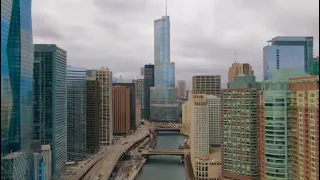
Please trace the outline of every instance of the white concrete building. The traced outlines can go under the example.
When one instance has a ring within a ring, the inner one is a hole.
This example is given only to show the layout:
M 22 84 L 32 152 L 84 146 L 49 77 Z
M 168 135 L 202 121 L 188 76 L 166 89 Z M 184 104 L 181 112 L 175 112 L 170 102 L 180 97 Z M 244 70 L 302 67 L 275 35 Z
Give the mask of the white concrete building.
M 101 108 L 100 111 L 101 111 L 100 116 L 100 147 L 103 148 L 103 146 L 106 146 L 111 144 L 113 139 L 113 130 L 112 99 L 112 73 L 109 69 L 105 67 L 101 67 L 96 73 L 96 80 L 98 80 L 100 85 Z
M 206 101 L 209 108 L 209 143 L 210 145 L 219 146 L 221 142 L 220 141 L 220 123 L 221 121 L 220 116 L 221 112 L 220 109 L 221 105 L 221 101 L 219 97 L 211 95 L 207 95 L 206 97 Z

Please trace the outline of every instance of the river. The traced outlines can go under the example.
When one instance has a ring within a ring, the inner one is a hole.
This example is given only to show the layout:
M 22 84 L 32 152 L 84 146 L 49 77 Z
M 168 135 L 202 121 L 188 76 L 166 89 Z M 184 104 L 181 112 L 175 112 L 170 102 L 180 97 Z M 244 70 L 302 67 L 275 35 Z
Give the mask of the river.
M 136 180 L 185 180 L 185 173 L 184 164 L 180 162 L 180 157 L 176 156 L 168 156 L 162 155 L 160 156 L 151 156 L 140 172 Z M 157 137 L 157 143 L 154 149 L 178 149 L 178 146 L 183 144 L 183 140 L 187 138 L 186 137 L 175 132 L 160 132 Z

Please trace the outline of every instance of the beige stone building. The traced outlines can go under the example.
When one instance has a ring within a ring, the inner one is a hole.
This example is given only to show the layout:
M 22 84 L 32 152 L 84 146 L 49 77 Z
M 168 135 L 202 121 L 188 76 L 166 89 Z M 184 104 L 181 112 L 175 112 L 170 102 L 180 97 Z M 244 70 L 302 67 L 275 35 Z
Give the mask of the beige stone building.
M 210 153 L 209 142 L 209 119 L 210 114 L 209 111 L 209 107 L 207 103 L 207 95 L 201 94 L 193 93 L 193 91 L 189 91 L 189 101 L 185 104 L 183 104 L 182 111 L 183 111 L 182 118 L 184 128 L 183 129 L 188 132 L 189 130 L 190 144 L 190 148 L 191 162 L 194 174 L 196 179 L 207 180 L 218 180 L 220 175 L 221 163 L 221 157 L 219 148 L 214 153 Z
M 305 77 L 291 78 L 289 81 L 289 86 L 292 94 L 291 103 L 292 107 L 291 112 L 291 116 L 292 140 L 293 153 L 292 160 L 292 179 L 319 179 L 319 76 L 303 76 Z
M 253 76 L 254 74 L 254 72 L 251 65 L 247 63 L 239 63 L 235 62 L 235 64 L 234 62 L 230 68 L 229 67 L 228 78 L 228 82 L 232 82 L 234 81 L 234 77 L 240 74 L 249 75 Z
M 96 80 L 98 80 L 100 85 L 100 96 L 101 100 L 100 117 L 100 138 L 99 143 L 100 141 L 100 147 L 103 148 L 103 146 L 106 146 L 111 144 L 113 139 L 113 123 L 112 96 L 112 73 L 109 69 L 105 67 L 101 67 L 97 72 L 96 70 Z

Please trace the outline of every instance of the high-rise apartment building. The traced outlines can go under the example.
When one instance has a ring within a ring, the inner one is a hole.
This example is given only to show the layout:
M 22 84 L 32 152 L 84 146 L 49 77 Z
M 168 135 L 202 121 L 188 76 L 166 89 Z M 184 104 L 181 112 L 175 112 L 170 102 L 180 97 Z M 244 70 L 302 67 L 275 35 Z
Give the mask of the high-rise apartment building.
M 51 145 L 52 151 L 52 174 L 53 178 L 57 177 L 59 171 L 63 169 L 67 160 L 67 76 L 67 52 L 56 45 L 52 44 L 34 44 L 34 72 L 33 76 L 34 80 L 34 102 L 35 100 L 34 109 L 34 139 L 41 141 L 41 144 L 46 144 Z
M 130 89 L 130 129 L 131 133 L 135 132 L 136 128 L 136 105 L 135 107 L 136 103 L 136 96 L 135 92 L 136 92 L 135 88 L 135 84 L 133 83 L 113 83 L 113 86 L 124 86 Z
M 150 88 L 154 86 L 154 65 L 150 64 L 146 65 L 145 64 L 144 73 L 144 119 L 149 120 L 150 118 Z
M 154 86 L 150 90 L 150 120 L 156 121 L 160 121 L 173 122 L 179 121 L 179 107 L 175 100 L 176 100 L 175 93 L 175 64 L 172 62 L 170 62 L 170 20 L 169 16 L 165 15 L 160 19 L 154 20 Z
M 259 101 L 258 96 L 259 85 L 255 80 L 255 76 L 248 76 L 242 75 L 234 77 L 234 81 L 228 84 L 228 88 L 222 90 L 221 115 L 221 127 L 222 143 L 221 147 L 222 161 L 222 177 L 225 179 L 237 179 L 244 180 L 248 179 L 255 180 L 259 180 L 258 147 L 258 127 L 259 123 L 258 118 L 259 117 L 258 110 Z
M 141 67 L 140 72 L 140 74 L 143 78 L 144 74 L 144 70 L 145 72 L 144 67 Z
M 29 169 L 33 163 L 28 159 L 32 159 L 31 146 L 32 142 L 33 118 L 33 105 L 34 101 L 33 92 L 33 42 L 32 29 L 31 6 L 31 0 L 24 1 L 22 5 L 19 1 L 7 0 L 1 2 L 1 179 L 16 179 L 26 179 L 30 178 Z M 14 155 L 17 150 L 18 157 Z M 9 162 L 9 164 L 3 164 L 3 162 Z M 25 166 L 20 166 L 25 163 Z M 16 170 L 15 173 L 11 171 Z
M 263 79 L 265 80 L 272 79 L 272 74 L 274 70 L 279 69 L 288 68 L 312 74 L 313 62 L 313 37 L 293 36 L 278 36 L 269 41 L 268 40 L 268 45 L 263 48 Z
M 191 149 L 192 157 L 194 153 L 195 158 L 196 157 L 209 155 L 209 110 L 208 106 L 206 102 L 206 95 L 204 94 L 194 94 L 191 101 L 189 105 L 190 106 L 190 110 L 189 114 L 191 117 Z
M 67 157 L 68 161 L 79 161 L 83 160 L 87 157 L 86 150 L 87 152 L 86 141 L 86 120 L 87 122 L 86 115 L 86 68 L 80 68 L 68 66 L 67 69 Z
M 178 80 L 178 87 L 177 85 L 178 89 L 178 98 L 183 99 L 187 98 L 185 97 L 186 95 L 186 82 L 183 80 Z
M 319 179 L 319 76 L 305 76 L 303 77 L 290 78 L 289 83 L 289 88 L 292 94 L 291 97 L 291 119 L 290 119 L 292 134 L 292 179 L 308 179 L 312 180 L 315 179 Z
M 218 146 L 219 147 L 221 143 L 221 138 L 220 140 L 221 134 L 220 135 L 221 118 L 220 120 L 221 112 L 221 101 L 220 97 L 215 96 L 211 95 L 207 95 L 206 98 L 206 102 L 208 106 L 209 110 L 208 112 L 209 114 L 209 144 L 214 146 Z
M 100 99 L 101 101 L 100 94 L 100 90 L 99 81 L 95 80 L 87 79 L 86 84 L 86 119 L 87 117 L 86 126 L 86 136 L 87 154 L 94 154 L 98 152 L 99 150 L 100 124 L 100 110 L 101 106 Z
M 193 76 L 192 79 L 192 90 L 195 92 L 208 95 L 212 95 L 220 97 L 221 89 L 221 76 L 219 75 L 199 75 L 197 76 Z
M 228 78 L 228 82 L 233 82 L 235 76 L 243 74 L 249 76 L 253 76 L 254 74 L 254 72 L 251 65 L 247 63 L 239 63 L 235 62 L 235 64 L 234 62 L 230 68 L 229 67 Z
M 136 84 L 135 85 L 135 94 L 137 102 L 141 103 L 140 104 L 140 114 L 139 118 L 143 119 L 144 113 L 144 78 L 137 78 L 133 80 L 132 79 L 132 83 Z M 138 117 L 137 115 L 136 117 Z
M 183 104 L 182 114 L 183 118 L 183 129 L 181 130 L 186 130 L 185 133 L 189 133 L 190 138 L 191 162 L 194 174 L 196 179 L 219 179 L 220 175 L 221 165 L 221 154 L 219 150 L 218 151 L 210 152 L 209 145 L 210 138 L 209 121 L 210 115 L 209 111 L 209 107 L 207 104 L 207 95 L 203 94 L 192 93 L 191 90 L 189 100 L 186 104 Z M 211 97 L 208 98 L 211 99 Z
M 99 81 L 100 93 L 100 136 L 99 140 L 100 144 L 100 148 L 104 148 L 103 147 L 111 144 L 113 140 L 113 117 L 112 112 L 113 114 L 112 105 L 112 73 L 109 69 L 105 67 L 101 67 L 96 73 L 96 80 Z
M 113 89 L 113 121 L 114 119 L 113 125 L 113 129 L 114 135 L 119 136 L 124 136 L 129 135 L 131 134 L 130 127 L 130 113 L 131 115 L 130 108 L 130 88 L 126 87 L 127 86 L 114 85 L 112 89 Z
M 275 70 L 271 76 L 271 79 L 263 81 L 261 85 L 260 106 L 260 135 L 259 144 L 260 152 L 261 180 L 276 179 L 292 179 L 292 133 L 290 121 L 291 114 L 291 110 L 290 106 L 291 102 L 291 92 L 288 83 L 290 78 L 308 75 L 302 72 L 300 72 L 295 69 L 282 69 L 278 70 Z

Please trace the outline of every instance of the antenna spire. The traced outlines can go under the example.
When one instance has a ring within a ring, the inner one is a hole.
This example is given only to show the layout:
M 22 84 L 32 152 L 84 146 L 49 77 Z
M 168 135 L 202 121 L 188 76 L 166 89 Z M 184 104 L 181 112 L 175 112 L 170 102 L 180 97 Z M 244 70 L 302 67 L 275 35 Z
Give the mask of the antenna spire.
M 167 17 L 167 0 L 166 1 L 165 7 L 166 5 L 165 10 L 166 11 L 165 14 Z
M 234 56 L 235 64 L 237 61 L 237 50 L 235 50 L 234 54 L 235 52 Z

